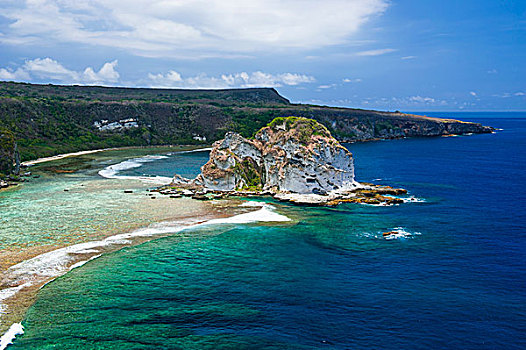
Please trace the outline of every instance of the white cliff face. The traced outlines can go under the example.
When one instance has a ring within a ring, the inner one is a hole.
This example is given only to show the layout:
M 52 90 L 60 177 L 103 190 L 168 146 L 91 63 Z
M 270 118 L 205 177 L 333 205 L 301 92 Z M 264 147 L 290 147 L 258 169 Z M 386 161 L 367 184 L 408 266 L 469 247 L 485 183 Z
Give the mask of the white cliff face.
M 355 184 L 354 177 L 354 168 L 352 155 L 348 151 L 338 144 L 337 146 L 328 144 L 323 140 L 312 147 L 306 148 L 300 145 L 294 149 L 289 147 L 282 148 L 285 152 L 284 159 L 276 160 L 268 156 L 270 163 L 273 163 L 274 167 L 266 169 L 268 175 L 268 179 L 265 185 L 268 188 L 276 187 L 279 191 L 287 191 L 304 194 L 310 193 L 323 194 L 336 190 L 345 190 L 354 188 Z
M 230 132 L 226 134 L 224 139 L 216 142 L 211 152 L 209 162 L 203 166 L 201 175 L 203 183 L 205 187 L 213 190 L 230 191 L 247 186 L 246 181 L 236 168 L 236 165 L 242 163 L 244 159 L 249 158 L 257 162 L 258 165 L 261 165 L 262 159 L 261 151 L 250 141 L 235 133 Z
M 202 169 L 202 177 L 204 185 L 209 189 L 227 191 L 241 189 L 247 186 L 260 186 L 261 189 L 276 192 L 289 192 L 303 194 L 325 194 L 333 191 L 354 189 L 357 184 L 354 179 L 354 168 L 352 154 L 335 140 L 325 128 L 313 120 L 291 117 L 282 125 L 278 123 L 270 127 L 264 128 L 257 133 L 255 140 L 248 140 L 235 133 L 228 133 L 223 140 L 216 142 L 210 156 L 210 160 Z

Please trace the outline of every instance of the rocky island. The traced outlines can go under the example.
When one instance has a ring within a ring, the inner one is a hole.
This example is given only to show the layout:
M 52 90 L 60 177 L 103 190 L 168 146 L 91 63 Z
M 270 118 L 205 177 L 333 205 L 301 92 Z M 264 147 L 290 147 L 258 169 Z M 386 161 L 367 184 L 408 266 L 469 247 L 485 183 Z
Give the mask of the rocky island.
M 225 138 L 214 143 L 209 160 L 201 169 L 201 174 L 192 180 L 176 176 L 171 184 L 160 189 L 161 193 L 174 195 L 179 194 L 191 195 L 199 199 L 208 199 L 221 197 L 227 195 L 270 195 L 279 200 L 308 205 L 336 205 L 342 202 L 353 202 L 371 204 L 398 204 L 404 200 L 393 196 L 406 194 L 407 190 L 356 182 L 354 174 L 353 155 L 335 139 L 327 128 L 313 119 L 293 117 L 277 117 L 265 127 L 259 130 L 253 139 L 245 138 L 235 132 L 226 133 Z

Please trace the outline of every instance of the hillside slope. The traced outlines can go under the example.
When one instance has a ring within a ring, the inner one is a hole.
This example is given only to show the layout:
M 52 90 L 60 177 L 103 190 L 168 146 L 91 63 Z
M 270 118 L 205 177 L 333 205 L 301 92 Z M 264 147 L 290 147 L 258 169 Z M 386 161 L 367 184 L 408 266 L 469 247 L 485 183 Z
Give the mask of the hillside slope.
M 274 89 L 268 88 L 213 90 L 147 89 L 44 85 L 5 82 L 0 82 L 0 125 L 14 133 L 23 160 L 62 153 L 107 147 L 159 145 L 164 144 L 209 144 L 223 137 L 228 130 L 249 137 L 276 117 L 296 116 L 315 119 L 327 126 L 333 135 L 340 141 L 353 141 L 410 136 L 432 136 L 448 134 L 477 133 L 491 132 L 491 128 L 477 124 L 398 113 L 382 112 L 354 109 L 292 104 Z

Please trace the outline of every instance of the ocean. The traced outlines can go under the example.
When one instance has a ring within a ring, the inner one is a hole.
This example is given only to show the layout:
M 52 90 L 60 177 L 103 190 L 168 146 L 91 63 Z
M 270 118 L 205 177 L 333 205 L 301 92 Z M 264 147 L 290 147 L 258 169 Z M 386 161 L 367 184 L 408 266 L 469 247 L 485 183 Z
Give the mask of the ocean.
M 479 122 L 501 129 L 493 134 L 451 137 L 417 138 L 346 144 L 355 157 L 356 178 L 361 181 L 406 188 L 414 201 L 391 207 L 345 204 L 332 208 L 298 207 L 263 198 L 248 198 L 243 206 L 266 209 L 268 215 L 278 215 L 277 220 L 219 220 L 216 224 L 198 225 L 99 256 L 42 287 L 23 320 L 24 332 L 7 349 L 319 349 L 526 349 L 526 113 L 424 113 L 431 116 L 441 116 Z M 129 158 L 110 167 L 115 158 L 92 155 L 92 167 L 82 175 L 82 181 L 96 181 L 98 188 L 107 183 L 130 187 L 130 178 L 170 178 L 175 170 L 185 176 L 194 176 L 207 159 L 207 152 L 184 153 L 156 152 L 147 157 Z M 101 215 L 113 215 L 114 220 L 150 226 L 160 219 L 148 208 L 130 211 L 123 205 L 107 205 L 81 217 L 89 229 L 92 218 L 101 218 L 90 230 L 107 229 L 107 221 Z M 182 210 L 193 201 L 170 206 L 173 211 Z M 386 239 L 381 234 L 392 229 L 399 233 Z M 71 223 L 64 222 L 65 231 L 72 230 Z M 10 199 L 0 197 L 0 205 Z M 54 181 L 67 181 L 57 175 Z

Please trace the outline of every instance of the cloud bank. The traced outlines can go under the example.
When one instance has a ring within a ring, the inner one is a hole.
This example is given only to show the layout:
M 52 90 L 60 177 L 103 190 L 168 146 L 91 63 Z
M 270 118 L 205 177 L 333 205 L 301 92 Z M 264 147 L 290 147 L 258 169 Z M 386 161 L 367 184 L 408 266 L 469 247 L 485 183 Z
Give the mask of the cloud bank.
M 207 89 L 230 88 L 267 87 L 295 86 L 316 81 L 314 77 L 309 75 L 289 72 L 274 74 L 258 71 L 250 73 L 245 72 L 222 74 L 215 76 L 210 76 L 204 73 L 188 77 L 184 77 L 178 72 L 171 70 L 166 73 L 149 74 L 146 78 L 133 83 L 134 86 L 143 86 L 157 88 L 186 88 Z M 51 81 L 62 84 L 107 85 L 119 85 L 120 75 L 116 69 L 118 61 L 105 62 L 99 70 L 89 67 L 81 71 L 69 69 L 59 62 L 50 57 L 27 60 L 17 69 L 0 68 L 0 80 L 11 81 L 23 81 L 28 82 L 37 80 L 45 82 Z
M 249 1 L 227 0 L 129 0 L 125 2 L 117 0 L 26 0 L 21 2 L 5 1 L 0 15 L 7 20 L 0 30 L 0 43 L 22 45 L 49 43 L 79 43 L 123 49 L 138 55 L 156 57 L 198 57 L 248 54 L 275 49 L 313 49 L 345 43 L 354 34 L 372 17 L 382 14 L 388 6 L 387 0 L 276 0 L 253 0 Z
M 119 74 L 115 69 L 118 63 L 117 60 L 105 63 L 97 72 L 92 67 L 88 67 L 83 71 L 76 71 L 68 69 L 58 62 L 50 58 L 37 58 L 32 60 L 28 60 L 20 67 L 15 70 L 3 68 L 0 68 L 0 80 L 15 81 L 30 81 L 36 78 L 44 81 L 51 80 L 66 84 L 71 84 L 76 83 L 89 85 L 115 83 L 119 80 Z
M 356 53 L 357 56 L 377 56 L 386 54 L 391 53 L 396 51 L 398 50 L 390 48 L 386 48 L 384 49 L 379 49 L 363 51 Z
M 252 87 L 266 87 L 295 86 L 301 84 L 314 82 L 315 78 L 311 76 L 303 74 L 289 73 L 272 74 L 259 71 L 251 73 L 243 72 L 231 74 L 223 74 L 219 76 L 209 76 L 205 74 L 185 78 L 179 73 L 172 70 L 165 74 L 149 74 L 147 84 L 149 87 L 166 88 L 228 88 L 241 87 L 245 88 Z

